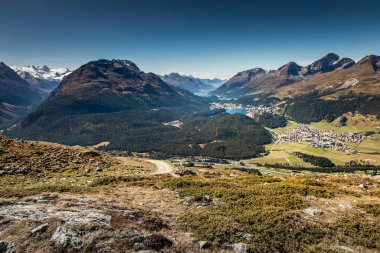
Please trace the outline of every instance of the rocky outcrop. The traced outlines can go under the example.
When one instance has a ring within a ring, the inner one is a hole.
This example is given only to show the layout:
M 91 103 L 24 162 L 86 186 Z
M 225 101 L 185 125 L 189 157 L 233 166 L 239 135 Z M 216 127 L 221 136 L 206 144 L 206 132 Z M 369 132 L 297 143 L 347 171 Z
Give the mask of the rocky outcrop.
M 301 70 L 303 68 L 294 62 L 289 62 L 289 63 L 279 68 L 277 71 L 280 75 L 299 75 L 299 73 Z
M 325 73 L 334 70 L 334 63 L 338 61 L 339 60 L 339 56 L 333 53 L 328 53 L 327 55 L 307 66 L 302 69 L 302 74 L 305 75 L 313 75 L 319 73 Z
M 14 244 L 13 242 L 9 242 L 3 241 L 0 240 L 0 253 L 5 253 L 13 248 Z
M 147 252 L 160 251 L 166 248 L 171 248 L 174 243 L 166 234 L 169 229 L 159 217 L 153 216 L 144 210 L 135 210 L 114 206 L 107 200 L 68 194 L 64 195 L 42 195 L 17 201 L 1 202 L 0 212 L 2 231 L 1 235 L 4 240 L 0 241 L 0 252 L 7 252 L 12 248 L 18 253 L 20 249 L 27 250 L 35 250 L 51 252 L 121 252 L 117 245 L 123 245 L 123 252 Z M 16 227 L 19 234 L 13 234 Z M 38 245 L 33 241 L 38 237 Z
M 54 234 L 52 236 L 51 241 L 54 245 L 55 248 L 60 252 L 64 252 L 68 250 L 68 249 L 77 250 L 81 249 L 84 243 L 84 241 L 80 236 L 79 232 L 65 227 L 58 227 Z
M 378 71 L 380 68 L 380 56 L 374 55 L 371 54 L 371 55 L 366 56 L 360 60 L 357 64 L 360 65 L 366 65 L 372 67 L 374 71 Z
M 334 69 L 346 69 L 352 67 L 355 63 L 355 61 L 349 58 L 343 58 L 338 61 L 334 63 Z

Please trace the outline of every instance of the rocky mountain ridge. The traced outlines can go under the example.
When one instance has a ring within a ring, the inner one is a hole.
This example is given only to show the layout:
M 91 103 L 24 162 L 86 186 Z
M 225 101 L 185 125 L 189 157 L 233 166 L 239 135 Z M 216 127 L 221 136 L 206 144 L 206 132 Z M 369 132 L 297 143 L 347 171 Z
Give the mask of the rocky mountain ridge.
M 340 67 L 333 71 L 318 74 L 305 79 L 295 84 L 279 89 L 274 92 L 274 95 L 281 98 L 286 97 L 291 97 L 313 93 L 317 93 L 321 95 L 337 98 L 342 95 L 353 94 L 359 94 L 378 95 L 380 90 L 380 56 L 370 55 L 364 57 L 355 64 L 343 58 L 334 65 Z
M 354 60 L 347 58 L 340 58 L 337 54 L 329 53 L 320 59 L 304 67 L 300 66 L 294 62 L 290 62 L 282 66 L 276 70 L 267 71 L 261 68 L 257 68 L 240 72 L 225 83 L 213 92 L 211 94 L 229 97 L 236 97 L 248 95 L 267 93 L 271 93 L 283 87 L 295 84 L 312 76 L 333 71 L 335 70 L 348 68 L 355 64 Z

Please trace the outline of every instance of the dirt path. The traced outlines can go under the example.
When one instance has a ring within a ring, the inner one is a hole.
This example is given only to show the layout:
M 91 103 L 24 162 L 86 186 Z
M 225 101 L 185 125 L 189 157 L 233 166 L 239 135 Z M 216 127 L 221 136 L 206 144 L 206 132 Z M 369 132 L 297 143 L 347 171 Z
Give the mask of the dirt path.
M 169 174 L 174 173 L 174 167 L 169 163 L 171 162 L 160 160 L 146 160 L 151 163 L 152 163 L 156 166 L 157 170 L 157 171 L 152 174 Z

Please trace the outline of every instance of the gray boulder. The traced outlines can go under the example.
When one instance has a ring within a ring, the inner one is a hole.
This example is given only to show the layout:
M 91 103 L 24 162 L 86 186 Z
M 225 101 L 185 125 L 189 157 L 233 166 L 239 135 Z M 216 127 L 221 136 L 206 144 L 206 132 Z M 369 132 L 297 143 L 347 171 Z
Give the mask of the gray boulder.
M 247 244 L 243 243 L 236 243 L 232 244 L 234 252 L 237 253 L 246 253 L 247 251 Z
M 312 216 L 316 215 L 320 215 L 324 212 L 320 209 L 312 208 L 307 208 L 303 210 L 303 212 L 309 215 L 314 215 Z
M 249 241 L 251 239 L 252 235 L 248 233 L 244 232 L 238 232 L 237 235 L 238 236 L 246 240 L 247 241 Z
M 32 234 L 41 233 L 45 232 L 47 229 L 49 225 L 47 224 L 49 223 L 45 223 L 43 224 L 39 226 L 38 226 L 31 231 Z
M 247 251 L 248 245 L 245 243 L 235 243 L 231 244 L 224 244 L 223 246 L 226 248 L 231 249 L 236 253 L 246 253 Z
M 13 249 L 14 243 L 12 242 L 0 241 L 0 253 L 4 253 L 11 249 L 12 247 Z
M 59 251 L 64 251 L 69 248 L 77 250 L 81 248 L 84 244 L 84 240 L 81 238 L 77 232 L 71 229 L 63 227 L 58 227 L 51 239 L 51 241 L 54 245 Z
M 146 236 L 140 237 L 134 237 L 136 242 L 134 243 L 133 248 L 134 251 L 149 250 L 156 250 L 158 251 L 164 248 L 173 246 L 171 245 L 174 243 L 162 235 L 160 234 L 151 234 Z
M 211 243 L 208 241 L 198 241 L 199 248 L 202 249 L 207 249 L 211 247 Z

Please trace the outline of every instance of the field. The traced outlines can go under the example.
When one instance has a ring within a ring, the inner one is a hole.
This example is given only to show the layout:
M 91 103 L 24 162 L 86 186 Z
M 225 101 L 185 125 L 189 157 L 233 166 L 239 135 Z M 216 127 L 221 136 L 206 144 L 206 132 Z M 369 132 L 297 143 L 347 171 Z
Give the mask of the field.
M 353 132 L 352 133 L 364 132 L 375 131 L 379 131 L 380 129 L 379 129 L 374 126 L 366 125 L 362 125 L 342 126 L 335 126 L 330 123 L 322 121 L 321 122 L 313 123 L 309 124 L 315 128 L 330 131 L 332 131 L 336 133 Z
M 373 153 L 380 153 L 380 134 L 376 134 L 371 136 L 366 137 L 364 141 L 358 145 L 357 143 L 352 144 L 349 143 L 348 145 L 354 148 L 360 152 Z
M 277 144 L 273 143 L 265 145 L 265 149 L 271 152 L 267 156 L 251 159 L 248 161 L 249 163 L 272 164 L 278 163 L 287 164 L 294 166 L 313 167 L 312 165 L 304 162 L 292 154 L 294 152 L 300 152 L 312 155 L 325 157 L 331 160 L 335 165 L 344 165 L 348 162 L 355 160 L 367 162 L 373 165 L 380 165 L 380 134 L 374 134 L 376 135 L 367 136 L 362 143 L 344 143 L 350 148 L 357 151 L 356 153 L 351 151 L 352 152 L 339 151 L 326 148 L 311 148 L 307 142 L 294 142 Z M 358 132 L 373 130 L 375 128 L 367 127 L 356 127 L 352 126 L 340 127 L 335 127 L 329 123 L 325 122 L 311 123 L 311 125 L 316 128 L 324 130 L 333 131 L 337 133 L 341 133 L 345 131 Z M 277 128 L 272 131 L 278 134 L 285 134 L 287 129 L 295 128 L 298 124 L 291 122 L 284 128 Z
M 335 120 L 333 122 L 329 123 L 325 121 L 315 122 L 317 123 L 311 123 L 311 126 L 316 127 L 314 128 L 330 131 L 337 133 L 351 132 L 355 133 L 362 132 L 372 132 L 370 131 L 376 132 L 380 131 L 380 120 L 374 116 L 370 115 L 366 116 L 359 114 L 346 113 L 339 117 Z M 341 122 L 342 117 L 346 117 L 346 123 L 342 126 Z

